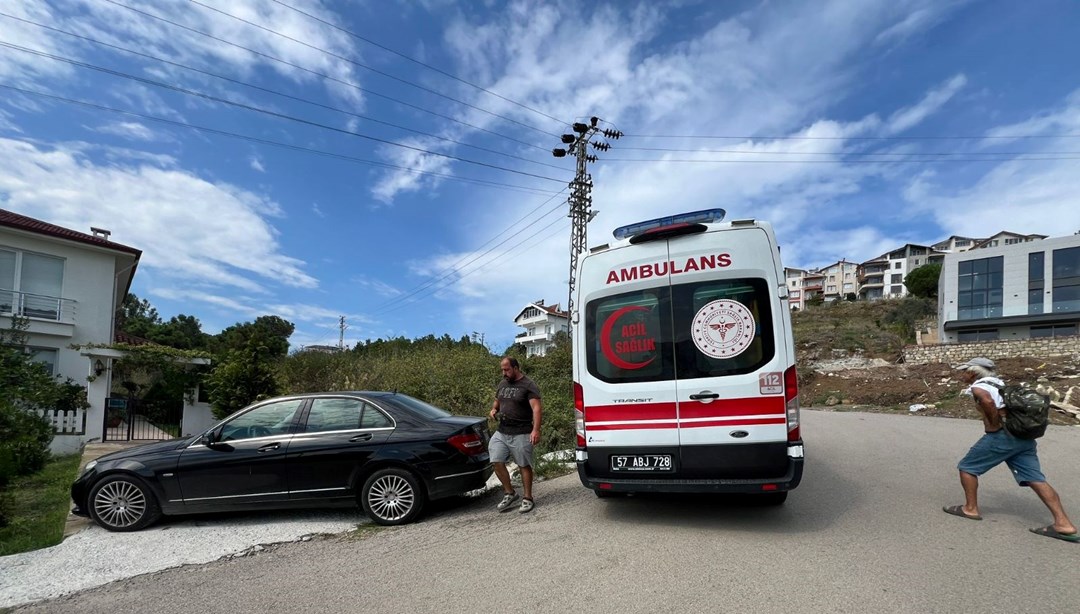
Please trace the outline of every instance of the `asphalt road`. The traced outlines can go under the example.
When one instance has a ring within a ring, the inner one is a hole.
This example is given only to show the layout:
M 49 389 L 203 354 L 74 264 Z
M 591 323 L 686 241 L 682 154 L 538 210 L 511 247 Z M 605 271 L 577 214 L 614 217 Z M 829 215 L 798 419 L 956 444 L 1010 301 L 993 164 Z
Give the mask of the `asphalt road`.
M 640 497 L 599 501 L 571 475 L 537 485 L 537 508 L 528 515 L 495 513 L 496 493 L 460 506 L 443 507 L 417 525 L 371 532 L 356 539 L 336 538 L 277 546 L 259 554 L 141 576 L 26 608 L 28 612 L 164 613 L 169 612 L 632 612 L 1075 612 L 1080 608 L 1079 545 L 1036 536 L 1026 529 L 1049 522 L 1049 514 L 1031 491 L 1016 487 L 1004 466 L 983 478 L 981 523 L 942 514 L 941 506 L 962 501 L 954 463 L 981 432 L 980 423 L 952 419 L 853 413 L 803 412 L 808 465 L 803 483 L 781 508 L 763 508 L 725 497 Z M 1040 442 L 1044 470 L 1080 522 L 1080 428 L 1054 427 Z

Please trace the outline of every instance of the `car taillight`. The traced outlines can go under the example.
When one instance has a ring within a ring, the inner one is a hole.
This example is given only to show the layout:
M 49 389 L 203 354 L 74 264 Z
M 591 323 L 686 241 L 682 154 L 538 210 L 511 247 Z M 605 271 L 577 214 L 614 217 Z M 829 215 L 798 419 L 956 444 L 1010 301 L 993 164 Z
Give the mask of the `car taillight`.
M 800 423 L 797 374 L 795 366 L 791 366 L 784 372 L 784 388 L 786 412 L 787 416 L 788 442 L 796 442 L 800 440 Z
M 482 437 L 476 433 L 471 432 L 452 436 L 446 441 L 465 455 L 472 456 L 479 454 L 486 451 L 486 446 Z
M 585 427 L 585 410 L 583 398 L 583 387 L 578 383 L 573 381 L 573 390 L 575 425 L 577 446 L 580 450 L 586 448 Z

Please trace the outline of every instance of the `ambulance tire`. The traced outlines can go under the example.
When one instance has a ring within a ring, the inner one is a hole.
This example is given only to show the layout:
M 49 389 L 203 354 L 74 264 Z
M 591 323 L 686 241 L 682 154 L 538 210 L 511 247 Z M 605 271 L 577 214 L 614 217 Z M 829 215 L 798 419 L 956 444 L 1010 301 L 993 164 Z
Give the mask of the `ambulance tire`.
M 786 501 L 788 494 L 787 490 L 783 492 L 775 492 L 757 495 L 755 495 L 756 501 L 763 506 L 778 506 L 783 504 Z

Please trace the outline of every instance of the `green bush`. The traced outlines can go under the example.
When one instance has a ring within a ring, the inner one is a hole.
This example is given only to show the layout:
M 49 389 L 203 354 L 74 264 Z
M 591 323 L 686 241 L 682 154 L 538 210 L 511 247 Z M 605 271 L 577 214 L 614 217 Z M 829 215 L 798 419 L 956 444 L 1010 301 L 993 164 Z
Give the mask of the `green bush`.
M 5 486 L 14 477 L 31 474 L 42 469 L 50 456 L 49 447 L 54 434 L 52 424 L 43 417 L 15 406 L 9 402 L 0 400 L 0 487 Z

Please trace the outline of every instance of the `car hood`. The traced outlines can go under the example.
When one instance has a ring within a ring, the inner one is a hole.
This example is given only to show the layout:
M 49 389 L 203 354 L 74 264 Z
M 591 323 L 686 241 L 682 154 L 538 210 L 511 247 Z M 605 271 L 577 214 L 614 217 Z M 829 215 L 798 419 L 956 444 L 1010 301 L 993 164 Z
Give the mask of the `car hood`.
M 151 443 L 130 448 L 110 453 L 102 456 L 97 459 L 100 462 L 105 462 L 147 455 L 157 453 L 180 449 L 188 445 L 190 439 L 178 439 Z

